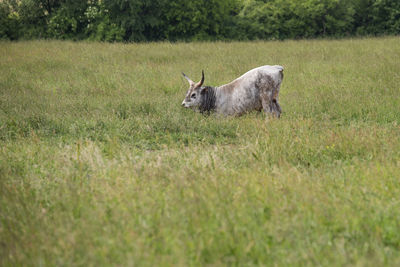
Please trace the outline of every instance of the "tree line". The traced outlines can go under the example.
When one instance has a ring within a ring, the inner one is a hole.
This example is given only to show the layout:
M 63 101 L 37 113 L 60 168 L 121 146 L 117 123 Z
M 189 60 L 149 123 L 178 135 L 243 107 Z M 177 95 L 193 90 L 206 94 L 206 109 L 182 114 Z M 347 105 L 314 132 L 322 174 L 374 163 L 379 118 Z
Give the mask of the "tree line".
M 31 0 L 0 0 L 0 39 L 16 40 L 25 39 L 56 39 L 141 42 L 150 41 L 236 40 L 277 40 L 305 38 L 400 34 L 400 0 L 206 0 Z

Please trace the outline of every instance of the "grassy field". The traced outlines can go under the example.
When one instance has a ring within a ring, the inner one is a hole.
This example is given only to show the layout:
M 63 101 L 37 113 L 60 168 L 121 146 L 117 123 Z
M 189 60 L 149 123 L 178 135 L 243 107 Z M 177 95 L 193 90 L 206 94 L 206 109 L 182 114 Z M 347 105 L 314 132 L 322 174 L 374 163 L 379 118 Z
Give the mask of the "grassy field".
M 0 43 L 0 266 L 58 265 L 75 266 L 119 265 L 123 266 L 275 265 L 371 266 L 400 266 L 400 37 L 373 39 L 236 43 L 126 44 L 81 43 L 48 41 Z M 180 107 L 188 86 L 180 71 L 198 81 L 204 68 L 207 85 L 219 85 L 230 81 L 252 68 L 265 64 L 285 66 L 285 76 L 280 95 L 280 101 L 283 111 L 281 119 L 267 121 L 262 113 L 254 112 L 238 118 L 202 115 Z

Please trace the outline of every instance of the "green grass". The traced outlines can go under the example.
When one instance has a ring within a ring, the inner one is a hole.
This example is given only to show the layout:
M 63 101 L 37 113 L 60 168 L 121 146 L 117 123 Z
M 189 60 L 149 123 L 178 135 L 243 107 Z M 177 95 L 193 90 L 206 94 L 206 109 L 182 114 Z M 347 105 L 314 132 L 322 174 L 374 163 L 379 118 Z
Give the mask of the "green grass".
M 10 43 L 0 42 L 0 266 L 44 265 L 95 266 L 103 265 L 144 266 L 254 265 L 393 266 L 400 263 L 400 37 L 374 39 L 231 43 L 197 43 L 111 44 L 44 41 Z M 255 112 L 238 118 L 205 116 L 180 107 L 188 86 L 180 73 L 184 70 L 194 81 L 199 79 L 204 68 L 207 85 L 219 85 L 230 81 L 252 68 L 267 64 L 285 66 L 285 76 L 280 95 L 283 112 L 281 119 L 266 122 L 264 114 Z

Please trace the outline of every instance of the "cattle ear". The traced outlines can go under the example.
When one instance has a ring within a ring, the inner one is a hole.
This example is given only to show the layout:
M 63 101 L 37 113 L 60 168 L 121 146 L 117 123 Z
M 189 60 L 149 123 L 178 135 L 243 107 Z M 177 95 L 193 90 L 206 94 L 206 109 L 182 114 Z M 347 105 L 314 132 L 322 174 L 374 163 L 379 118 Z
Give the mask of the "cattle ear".
M 206 88 L 202 88 L 200 92 L 201 94 L 202 95 L 203 95 L 208 92 L 208 87 L 204 87 Z

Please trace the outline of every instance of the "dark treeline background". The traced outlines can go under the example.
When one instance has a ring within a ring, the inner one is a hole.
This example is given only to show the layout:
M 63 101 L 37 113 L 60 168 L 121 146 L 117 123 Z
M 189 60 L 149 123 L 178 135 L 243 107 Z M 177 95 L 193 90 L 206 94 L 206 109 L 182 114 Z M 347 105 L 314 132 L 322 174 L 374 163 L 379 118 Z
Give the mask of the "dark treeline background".
M 0 39 L 16 40 L 21 39 L 38 39 L 36 38 L 109 41 L 153 41 L 168 40 L 172 41 L 183 40 L 222 40 L 287 39 L 325 37 L 334 37 L 391 34 L 400 34 L 400 0 L 83 0 L 0 0 Z

